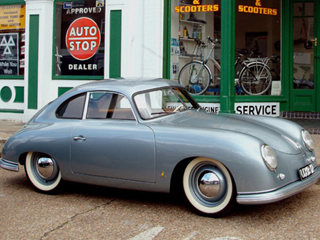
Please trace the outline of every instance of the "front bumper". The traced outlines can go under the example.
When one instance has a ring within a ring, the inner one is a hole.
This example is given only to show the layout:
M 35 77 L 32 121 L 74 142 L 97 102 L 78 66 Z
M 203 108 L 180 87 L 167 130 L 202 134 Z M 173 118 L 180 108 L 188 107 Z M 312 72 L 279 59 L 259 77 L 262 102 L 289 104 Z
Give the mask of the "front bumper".
M 0 158 L 0 167 L 4 169 L 17 172 L 19 171 L 19 167 L 18 163 L 13 162 L 6 160 L 2 158 Z
M 304 180 L 298 180 L 285 186 L 274 191 L 263 193 L 238 195 L 237 198 L 237 202 L 240 204 L 247 205 L 264 204 L 276 202 L 287 198 L 305 190 L 306 189 L 310 187 L 318 181 L 320 177 L 320 168 L 319 166 L 315 168 L 315 170 L 314 174 Z

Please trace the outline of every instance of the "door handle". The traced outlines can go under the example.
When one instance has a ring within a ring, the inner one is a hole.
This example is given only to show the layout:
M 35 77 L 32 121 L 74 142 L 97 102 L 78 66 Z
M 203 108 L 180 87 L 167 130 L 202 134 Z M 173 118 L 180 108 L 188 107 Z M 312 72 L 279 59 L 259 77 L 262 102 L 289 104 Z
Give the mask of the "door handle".
M 87 139 L 83 136 L 78 136 L 73 138 L 75 142 L 76 141 L 84 141 Z
M 314 45 L 317 46 L 317 38 L 313 38 L 315 39 L 312 39 L 309 41 L 314 42 Z

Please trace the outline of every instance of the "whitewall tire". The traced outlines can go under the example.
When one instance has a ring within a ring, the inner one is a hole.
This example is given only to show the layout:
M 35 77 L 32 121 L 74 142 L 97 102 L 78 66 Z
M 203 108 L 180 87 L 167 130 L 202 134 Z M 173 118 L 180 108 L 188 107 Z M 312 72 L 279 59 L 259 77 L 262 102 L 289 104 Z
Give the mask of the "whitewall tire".
M 183 188 L 187 198 L 190 203 L 199 213 L 215 217 L 219 217 L 223 216 L 231 210 L 235 202 L 235 187 L 231 176 L 227 168 L 220 162 L 216 160 L 207 158 L 200 157 L 191 161 L 186 168 L 183 177 Z
M 45 154 L 34 152 L 29 152 L 26 157 L 25 166 L 26 175 L 30 181 L 37 190 L 41 192 L 48 193 L 56 193 L 61 185 L 61 172 L 55 160 L 49 156 Z

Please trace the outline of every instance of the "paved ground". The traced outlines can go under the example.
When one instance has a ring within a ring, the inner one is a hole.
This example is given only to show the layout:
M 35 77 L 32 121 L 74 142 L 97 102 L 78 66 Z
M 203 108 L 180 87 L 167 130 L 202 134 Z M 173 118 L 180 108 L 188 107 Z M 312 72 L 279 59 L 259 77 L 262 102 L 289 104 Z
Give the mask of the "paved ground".
M 226 240 L 269 239 L 319 239 L 320 233 L 319 225 L 320 219 L 320 182 L 303 192 L 285 200 L 272 204 L 256 206 L 238 206 L 224 218 L 216 219 L 196 215 L 186 203 L 168 194 L 146 193 L 129 191 L 75 184 L 69 184 L 60 195 L 46 195 L 35 192 L 30 185 L 23 170 L 17 173 L 0 169 L 0 239 L 39 239 L 43 240 L 66 239 L 151 240 L 169 240 L 173 239 L 180 240 Z

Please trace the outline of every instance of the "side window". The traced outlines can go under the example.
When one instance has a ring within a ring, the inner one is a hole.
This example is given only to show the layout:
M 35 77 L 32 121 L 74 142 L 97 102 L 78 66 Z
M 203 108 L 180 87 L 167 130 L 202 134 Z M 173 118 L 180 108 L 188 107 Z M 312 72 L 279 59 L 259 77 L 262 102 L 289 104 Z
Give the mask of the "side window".
M 63 103 L 58 109 L 57 113 L 56 114 L 58 118 L 63 118 L 78 119 L 82 119 L 84 106 L 85 100 L 85 94 L 83 94 L 72 98 Z
M 130 103 L 125 96 L 113 93 L 100 92 L 90 93 L 89 103 L 88 104 L 87 119 L 110 119 L 131 120 L 135 120 L 131 107 Z

